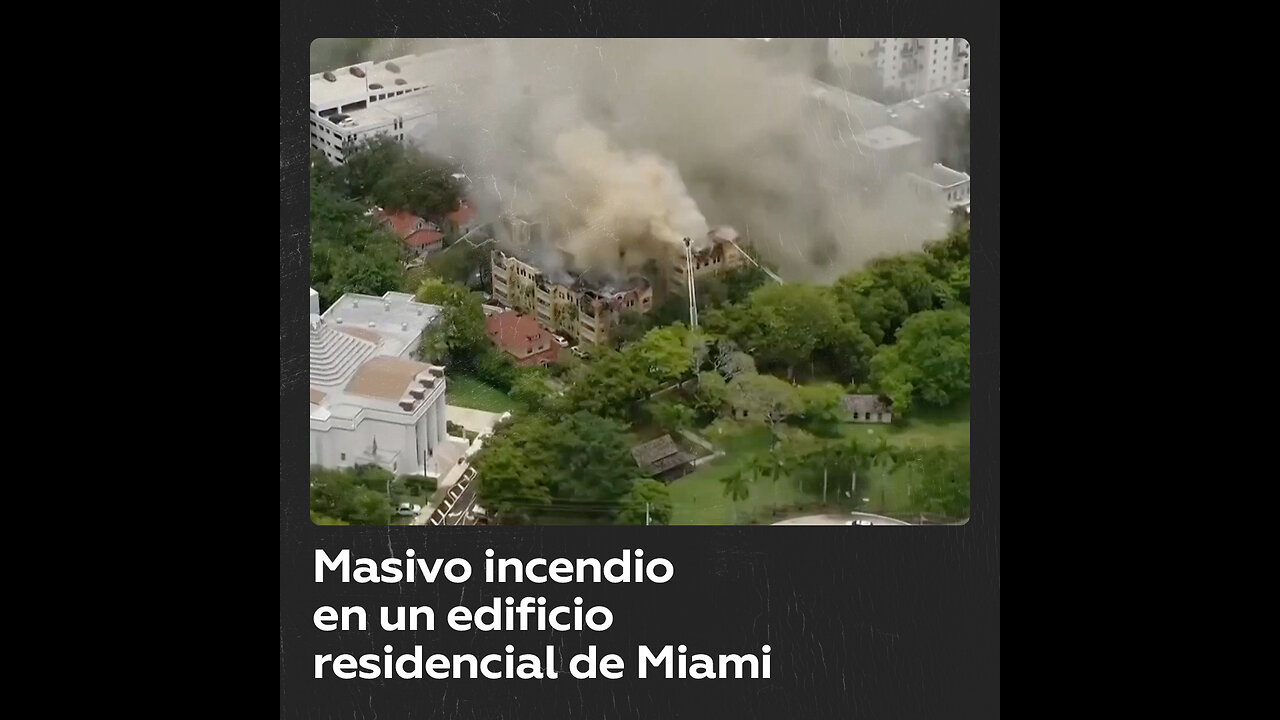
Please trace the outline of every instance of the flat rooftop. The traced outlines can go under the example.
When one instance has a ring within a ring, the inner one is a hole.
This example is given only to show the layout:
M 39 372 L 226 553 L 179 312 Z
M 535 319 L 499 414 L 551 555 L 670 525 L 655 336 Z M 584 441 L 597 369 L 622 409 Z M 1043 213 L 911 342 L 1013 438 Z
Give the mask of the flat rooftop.
M 873 100 L 817 80 L 810 80 L 810 95 L 835 112 L 852 115 L 863 125 L 877 126 L 887 123 L 889 119 L 887 106 Z
M 368 61 L 329 70 L 335 80 L 327 80 L 324 72 L 309 75 L 309 96 L 312 107 L 326 107 L 351 103 L 383 92 L 403 90 L 426 86 L 428 90 L 443 89 L 454 90 L 459 78 L 471 77 L 481 66 L 483 43 L 441 49 L 427 53 L 401 56 L 383 61 Z M 364 77 L 352 73 L 353 68 Z
M 410 293 L 387 292 L 383 297 L 357 294 L 345 294 L 323 314 L 323 318 L 330 326 L 358 337 L 375 332 L 383 342 L 380 355 L 399 355 L 441 314 L 441 307 L 417 302 Z M 340 317 L 342 324 L 336 323 Z
M 961 183 L 970 180 L 970 175 L 950 168 L 940 163 L 934 163 L 926 177 L 935 183 L 943 187 L 950 187 Z
M 350 110 L 342 114 L 355 122 L 344 126 L 333 121 L 333 116 L 320 118 L 321 121 L 329 122 L 334 128 L 343 129 L 349 132 L 358 130 L 363 127 L 376 127 L 389 124 L 397 118 L 406 118 L 434 113 L 434 105 L 429 95 L 422 92 L 390 99 L 369 103 L 366 108 Z
M 870 129 L 864 133 L 854 137 L 855 141 L 864 146 L 877 150 L 886 150 L 913 145 L 920 142 L 919 138 L 904 130 L 888 125 L 884 125 Z

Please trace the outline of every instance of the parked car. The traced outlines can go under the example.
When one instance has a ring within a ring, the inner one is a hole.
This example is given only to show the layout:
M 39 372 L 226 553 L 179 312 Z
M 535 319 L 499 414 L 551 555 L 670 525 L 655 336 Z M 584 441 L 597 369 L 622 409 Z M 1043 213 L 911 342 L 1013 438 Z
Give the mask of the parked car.
M 580 358 L 587 358 L 587 353 L 579 346 L 574 346 L 570 348 L 570 349 L 573 354 Z
M 553 334 L 552 336 L 554 341 L 558 346 L 563 347 L 568 347 L 568 340 L 561 336 Z
M 859 519 L 847 521 L 846 525 L 853 526 L 873 526 L 873 523 L 869 520 Z
M 403 503 L 396 509 L 396 515 L 404 517 L 413 517 L 417 515 L 421 512 L 421 505 L 407 503 Z

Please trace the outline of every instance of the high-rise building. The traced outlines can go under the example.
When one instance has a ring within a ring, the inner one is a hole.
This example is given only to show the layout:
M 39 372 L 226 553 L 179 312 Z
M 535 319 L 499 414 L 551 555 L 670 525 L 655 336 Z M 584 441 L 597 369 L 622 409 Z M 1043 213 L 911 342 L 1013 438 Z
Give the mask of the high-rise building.
M 970 43 L 962 38 L 828 38 L 828 60 L 836 70 L 860 70 L 878 79 L 883 92 L 905 98 L 914 97 L 970 79 Z

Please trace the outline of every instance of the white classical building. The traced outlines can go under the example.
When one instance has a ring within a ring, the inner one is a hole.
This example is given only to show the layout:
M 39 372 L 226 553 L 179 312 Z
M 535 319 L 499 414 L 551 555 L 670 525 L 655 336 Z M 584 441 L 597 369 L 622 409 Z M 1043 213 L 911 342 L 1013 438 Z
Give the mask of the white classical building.
M 450 439 L 446 431 L 446 381 L 444 368 L 415 360 L 423 332 L 441 313 L 440 307 L 416 302 L 411 294 L 389 292 L 382 297 L 348 294 L 320 315 L 318 294 L 313 288 L 310 292 L 310 464 L 334 469 L 374 463 L 400 475 L 417 474 L 438 477 L 448 472 L 465 453 L 466 445 Z
M 895 91 L 907 97 L 913 97 L 957 84 L 970 78 L 970 45 L 964 38 L 828 38 L 828 60 L 837 68 L 858 66 L 873 70 L 885 90 Z

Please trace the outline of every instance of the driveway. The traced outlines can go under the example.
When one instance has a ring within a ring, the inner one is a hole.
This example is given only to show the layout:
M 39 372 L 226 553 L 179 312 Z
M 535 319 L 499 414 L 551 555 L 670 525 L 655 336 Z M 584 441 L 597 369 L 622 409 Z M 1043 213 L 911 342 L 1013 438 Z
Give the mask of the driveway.
M 853 512 L 848 514 L 829 514 L 813 515 L 794 518 L 775 523 L 772 525 L 814 525 L 839 526 L 847 524 L 851 520 L 858 519 L 871 521 L 873 525 L 894 525 L 909 526 L 909 523 L 882 516 L 864 513 Z
M 502 416 L 502 414 L 473 409 L 446 405 L 446 417 L 448 421 L 454 423 L 474 432 L 481 433 L 492 428 Z

